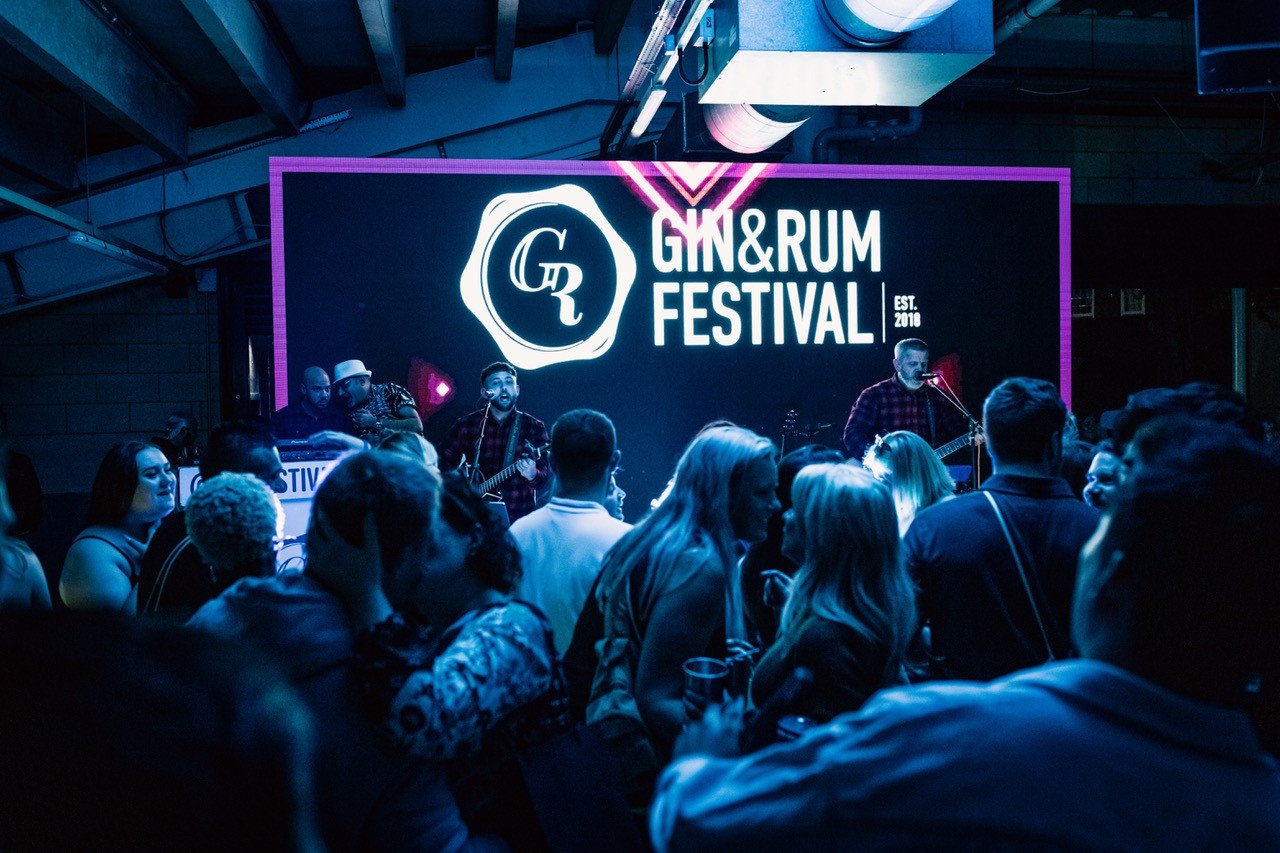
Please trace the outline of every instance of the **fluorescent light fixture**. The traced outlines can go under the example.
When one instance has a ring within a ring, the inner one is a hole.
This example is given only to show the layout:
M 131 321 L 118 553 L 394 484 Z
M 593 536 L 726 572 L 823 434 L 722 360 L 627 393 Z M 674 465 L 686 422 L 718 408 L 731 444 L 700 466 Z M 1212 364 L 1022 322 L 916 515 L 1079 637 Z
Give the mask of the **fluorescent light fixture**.
M 299 127 L 299 133 L 306 132 L 345 121 L 351 118 L 352 114 L 350 110 L 347 109 L 310 120 Z
M 157 274 L 164 274 L 169 272 L 169 268 L 158 262 L 141 256 L 132 251 L 100 239 L 80 231 L 74 231 L 67 235 L 68 242 L 96 252 L 112 259 L 150 273 Z
M 666 95 L 666 90 L 662 88 L 654 88 L 649 91 L 630 131 L 630 135 L 635 138 L 642 136 L 648 128 L 651 121 Z

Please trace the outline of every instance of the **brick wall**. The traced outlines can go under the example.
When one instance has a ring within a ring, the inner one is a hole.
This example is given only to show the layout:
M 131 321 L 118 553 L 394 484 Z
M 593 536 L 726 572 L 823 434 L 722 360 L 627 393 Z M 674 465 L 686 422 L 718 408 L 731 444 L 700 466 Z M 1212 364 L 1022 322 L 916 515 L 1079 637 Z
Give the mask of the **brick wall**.
M 0 318 L 0 406 L 7 412 L 11 443 L 32 458 L 46 493 L 87 492 L 101 457 L 113 442 L 156 435 L 174 409 L 185 409 L 195 414 L 203 433 L 218 416 L 217 304 L 215 294 L 193 293 L 182 299 L 168 299 L 157 284 L 143 283 L 58 305 L 46 310 Z

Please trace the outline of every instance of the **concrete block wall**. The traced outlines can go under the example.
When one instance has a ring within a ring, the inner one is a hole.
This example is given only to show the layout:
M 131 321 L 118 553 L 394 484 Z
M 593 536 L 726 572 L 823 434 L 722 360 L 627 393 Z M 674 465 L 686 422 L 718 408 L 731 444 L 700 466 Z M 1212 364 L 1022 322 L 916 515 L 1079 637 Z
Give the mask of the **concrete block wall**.
M 112 443 L 158 434 L 171 412 L 180 408 L 194 413 L 203 434 L 219 416 L 219 393 L 216 294 L 192 293 L 181 299 L 168 298 L 157 284 L 140 283 L 24 314 L 0 318 L 0 405 L 8 415 L 10 442 L 33 459 L 45 493 L 87 492 L 101 457 Z
M 950 110 L 925 106 L 921 131 L 903 140 L 838 147 L 842 162 L 978 165 L 1064 166 L 1072 169 L 1074 204 L 1139 205 L 1280 205 L 1280 168 L 1273 166 L 1260 181 L 1256 172 L 1242 172 L 1223 182 L 1208 176 L 1206 167 L 1258 154 L 1262 124 L 1261 104 L 1257 120 L 1054 114 L 1009 114 Z M 1267 139 L 1273 139 L 1280 112 L 1272 105 Z

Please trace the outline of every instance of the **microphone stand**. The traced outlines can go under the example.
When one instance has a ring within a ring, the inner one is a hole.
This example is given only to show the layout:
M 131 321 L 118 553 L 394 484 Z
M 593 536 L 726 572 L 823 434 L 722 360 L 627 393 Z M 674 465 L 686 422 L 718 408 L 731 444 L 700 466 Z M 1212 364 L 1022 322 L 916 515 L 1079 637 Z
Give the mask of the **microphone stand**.
M 924 381 L 931 387 L 944 399 L 961 412 L 968 424 L 971 432 L 978 430 L 981 426 L 963 404 L 947 382 L 943 374 L 939 373 L 932 379 Z M 971 442 L 970 449 L 975 488 L 980 490 L 982 477 L 980 465 L 981 455 L 980 445 Z M 939 387 L 939 381 L 944 387 Z
M 484 414 L 478 439 L 475 448 L 472 472 L 468 477 L 473 484 L 483 482 L 483 478 L 475 476 L 478 473 L 482 474 L 479 459 L 491 406 L 493 398 L 485 392 L 486 404 Z

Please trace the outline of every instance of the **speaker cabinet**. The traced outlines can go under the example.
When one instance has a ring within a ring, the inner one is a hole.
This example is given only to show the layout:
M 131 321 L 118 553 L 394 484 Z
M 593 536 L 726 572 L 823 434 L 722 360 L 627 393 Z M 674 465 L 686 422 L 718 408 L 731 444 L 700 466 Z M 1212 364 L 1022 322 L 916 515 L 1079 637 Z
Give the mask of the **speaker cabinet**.
M 1235 94 L 1280 91 L 1280 3 L 1275 0 L 1195 0 L 1195 18 L 1197 87 L 1200 94 Z

